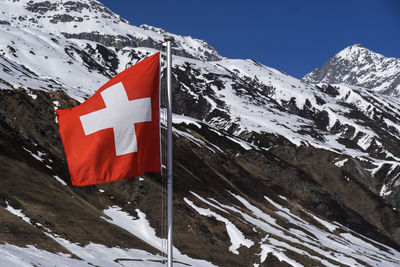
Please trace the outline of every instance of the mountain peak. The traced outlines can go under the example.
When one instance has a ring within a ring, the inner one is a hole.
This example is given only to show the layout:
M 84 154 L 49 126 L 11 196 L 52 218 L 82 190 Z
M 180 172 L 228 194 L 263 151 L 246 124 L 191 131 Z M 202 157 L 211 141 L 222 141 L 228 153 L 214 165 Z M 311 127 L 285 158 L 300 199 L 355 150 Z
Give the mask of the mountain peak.
M 308 83 L 318 83 L 341 84 L 345 84 L 365 87 L 375 91 L 390 95 L 400 96 L 400 59 L 386 57 L 378 53 L 372 51 L 364 47 L 360 43 L 347 47 L 338 53 L 321 67 L 304 76 L 302 80 Z
M 360 43 L 356 44 L 354 44 L 347 47 L 344 49 L 353 48 L 364 48 L 362 44 Z
M 386 58 L 382 55 L 374 52 L 364 47 L 360 44 L 355 44 L 350 46 L 349 46 L 344 49 L 335 55 L 335 57 L 345 59 L 345 60 L 358 61 L 360 64 L 369 63 L 364 61 L 378 61 L 383 60 Z
M 340 52 L 347 51 L 359 51 L 361 49 L 365 49 L 369 50 L 362 45 L 363 44 L 357 43 L 359 44 L 354 44 L 346 47 Z
M 175 45 L 172 52 L 177 55 L 207 61 L 215 61 L 223 59 L 219 54 L 217 50 L 204 41 L 187 36 L 182 36 L 169 33 L 163 29 L 145 25 L 138 27 L 131 24 L 126 20 L 114 13 L 100 2 L 93 0 L 76 1 L 66 0 L 37 1 L 27 0 L 11 1 L 13 0 L 7 0 L 2 2 L 1 7 L 3 11 L 0 24 L 11 25 L 21 28 L 39 30 L 48 34 L 52 34 L 70 39 L 80 39 L 97 42 L 107 47 L 114 47 L 118 49 L 125 47 L 146 47 L 161 50 L 165 35 L 172 35 L 175 39 Z
M 373 52 L 369 50 L 363 46 L 361 45 L 363 44 L 355 44 L 353 45 L 348 46 L 338 53 L 339 54 L 345 52 L 356 53 L 362 51 L 368 51 Z

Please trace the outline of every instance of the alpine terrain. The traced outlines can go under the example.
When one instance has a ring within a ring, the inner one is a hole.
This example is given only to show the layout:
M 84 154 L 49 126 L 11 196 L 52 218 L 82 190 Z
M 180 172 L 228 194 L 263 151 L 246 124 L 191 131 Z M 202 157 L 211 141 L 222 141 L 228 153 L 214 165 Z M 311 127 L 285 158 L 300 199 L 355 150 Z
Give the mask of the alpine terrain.
M 158 173 L 95 186 L 75 187 L 70 185 L 69 175 L 54 110 L 73 107 L 85 100 L 113 76 L 144 58 L 164 48 L 164 36 L 173 36 L 174 150 L 174 266 L 400 266 L 400 74 L 400 59 L 388 58 L 356 45 L 346 48 L 323 66 L 300 80 L 252 60 L 230 59 L 224 57 L 207 42 L 187 36 L 180 36 L 148 25 L 134 26 L 95 0 L 68 1 L 64 0 L 31 1 L 25 0 L 2 0 L 0 6 L 0 266 L 162 266 L 165 262 L 164 182 Z
M 361 86 L 384 94 L 398 96 L 400 95 L 400 59 L 392 58 L 388 58 L 382 55 L 373 52 L 363 47 L 360 43 L 346 48 L 327 62 L 320 68 L 305 76 L 302 80 L 306 82 L 315 83 L 343 83 L 351 85 Z

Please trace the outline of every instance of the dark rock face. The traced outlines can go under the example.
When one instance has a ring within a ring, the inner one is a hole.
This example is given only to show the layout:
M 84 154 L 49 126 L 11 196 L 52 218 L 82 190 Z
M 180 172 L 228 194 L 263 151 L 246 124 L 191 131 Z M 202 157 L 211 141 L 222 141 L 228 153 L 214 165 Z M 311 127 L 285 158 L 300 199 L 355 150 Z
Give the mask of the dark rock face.
M 65 14 L 61 14 L 59 15 L 55 15 L 54 14 L 53 19 L 50 20 L 51 23 L 55 23 L 55 25 L 58 21 L 63 22 L 70 22 L 75 20 L 76 19 L 72 16 Z
M 329 95 L 334 97 L 339 95 L 339 93 L 337 89 L 337 88 L 334 87 L 328 84 L 325 84 L 321 86 L 315 86 L 318 88 L 323 92 Z
M 67 38 L 71 38 L 82 39 L 97 42 L 106 46 L 111 46 L 120 49 L 126 46 L 136 47 L 141 46 L 134 40 L 128 37 L 124 36 L 116 35 L 118 36 L 110 35 L 104 35 L 96 32 L 92 32 L 90 33 L 81 33 L 77 34 L 63 33 L 63 35 Z M 147 44 L 151 43 L 151 41 L 145 41 L 146 45 Z
M 44 14 L 49 11 L 53 11 L 60 10 L 61 7 L 65 8 L 66 12 L 75 11 L 81 12 L 84 9 L 92 9 L 97 11 L 106 13 L 112 15 L 114 15 L 110 10 L 100 3 L 96 1 L 86 1 L 89 3 L 84 3 L 77 1 L 61 1 L 58 3 L 52 3 L 49 1 L 29 1 L 26 6 L 26 9 L 31 12 L 37 13 Z
M 67 12 L 72 11 L 82 11 L 84 9 L 88 9 L 91 7 L 88 4 L 74 1 L 67 1 L 63 4 L 66 9 Z
M 46 13 L 48 11 L 52 11 L 57 10 L 57 5 L 56 3 L 52 3 L 49 1 L 43 1 L 39 2 L 35 1 L 29 1 L 27 4 L 27 5 L 26 9 L 31 12 L 42 14 Z
M 54 152 L 58 158 L 62 159 L 64 151 L 61 148 L 61 143 L 55 122 L 55 116 L 52 99 L 59 101 L 62 106 L 77 104 L 77 102 L 72 100 L 63 91 L 53 92 L 50 94 L 37 90 L 31 90 L 36 94 L 38 99 L 34 99 L 27 94 L 25 90 L 12 90 L 14 91 L 0 90 L 0 100 L 1 104 L 0 117 L 8 126 L 15 130 L 21 135 L 44 148 L 48 148 Z
M 101 73 L 105 76 L 110 78 L 114 75 L 116 74 L 115 69 L 118 62 L 116 59 L 110 61 L 103 65 L 98 62 L 99 61 L 94 60 L 90 54 L 88 54 L 91 52 L 95 52 L 95 50 L 89 47 L 86 48 L 90 51 L 89 52 L 89 53 L 85 52 L 85 51 L 77 49 L 76 47 L 71 46 L 69 47 L 65 47 L 65 53 L 69 55 L 72 58 L 74 58 L 74 53 L 75 53 L 84 61 L 84 65 L 88 68 L 89 71 L 95 71 Z M 97 50 L 102 56 L 106 54 L 112 55 L 109 51 L 102 46 L 97 46 Z

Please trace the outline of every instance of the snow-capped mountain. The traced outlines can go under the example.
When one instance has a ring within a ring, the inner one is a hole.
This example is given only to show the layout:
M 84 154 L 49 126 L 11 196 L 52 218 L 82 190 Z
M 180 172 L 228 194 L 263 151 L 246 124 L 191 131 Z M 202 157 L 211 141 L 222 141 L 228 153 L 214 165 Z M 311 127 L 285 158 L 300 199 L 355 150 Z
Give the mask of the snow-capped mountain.
M 175 40 L 173 63 L 175 158 L 175 256 L 177 266 L 338 266 L 398 266 L 400 262 L 400 179 L 400 102 L 398 98 L 380 94 L 380 89 L 322 82 L 317 84 L 307 83 L 252 60 L 226 59 L 204 41 L 177 35 L 149 26 L 133 26 L 97 1 L 0 1 L 0 192 L 0 212 L 5 221 L 0 223 L 0 265 L 150 266 L 161 266 L 163 258 L 161 206 L 162 184 L 157 174 L 85 188 L 75 188 L 67 185 L 69 179 L 53 109 L 73 107 L 91 95 L 112 76 L 162 48 L 164 35 L 173 35 Z
M 118 15 L 115 14 L 98 1 L 87 0 L 77 1 L 51 0 L 42 1 L 20 0 L 15 1 L 11 0 L 5 0 L 1 2 L 2 10 L 0 24 L 11 25 L 21 28 L 37 29 L 50 34 L 61 35 L 67 38 L 74 38 L 94 41 L 110 47 L 121 48 L 128 46 L 133 47 L 148 47 L 161 49 L 164 41 L 164 36 L 169 35 L 175 37 L 175 43 L 174 52 L 179 55 L 204 60 L 218 60 L 222 58 L 216 50 L 205 41 L 189 37 L 185 37 L 166 32 L 162 29 L 146 25 L 142 25 L 138 27 L 132 25 Z
M 394 58 L 389 58 L 369 50 L 358 44 L 346 48 L 337 54 L 323 65 L 323 66 L 306 75 L 302 80 L 309 83 L 326 83 L 335 84 L 339 83 L 365 87 L 388 95 L 399 96 L 400 94 L 400 59 Z

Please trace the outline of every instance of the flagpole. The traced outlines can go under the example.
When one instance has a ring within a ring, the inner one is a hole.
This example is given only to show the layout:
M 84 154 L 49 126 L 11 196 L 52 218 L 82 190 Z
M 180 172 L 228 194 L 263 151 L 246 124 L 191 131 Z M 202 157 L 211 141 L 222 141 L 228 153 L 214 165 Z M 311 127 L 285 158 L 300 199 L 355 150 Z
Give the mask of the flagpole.
M 173 163 L 172 152 L 172 82 L 171 77 L 172 61 L 171 48 L 174 37 L 168 36 L 164 39 L 167 43 L 167 90 L 168 98 L 167 121 L 167 206 L 168 234 L 167 247 L 168 267 L 173 267 L 173 202 L 173 197 L 172 199 L 173 192 L 172 161 Z

